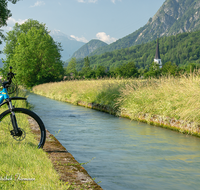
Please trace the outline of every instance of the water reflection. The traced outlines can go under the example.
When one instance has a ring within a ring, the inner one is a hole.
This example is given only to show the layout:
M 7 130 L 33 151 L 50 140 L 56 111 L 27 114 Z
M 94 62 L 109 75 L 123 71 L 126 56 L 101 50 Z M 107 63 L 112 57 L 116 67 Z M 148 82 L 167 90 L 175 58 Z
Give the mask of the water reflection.
M 119 190 L 126 189 L 199 189 L 200 184 L 199 180 L 200 172 L 200 138 L 185 135 L 172 131 L 156 127 L 122 118 L 118 118 L 111 115 L 82 107 L 76 106 L 42 97 L 37 95 L 31 94 L 28 99 L 30 103 L 35 105 L 34 109 L 43 119 L 48 130 L 53 134 L 60 129 L 61 131 L 56 137 L 66 148 L 80 163 L 87 162 L 95 157 L 90 163 L 84 166 L 88 173 L 98 181 L 102 181 L 101 185 L 103 189 Z

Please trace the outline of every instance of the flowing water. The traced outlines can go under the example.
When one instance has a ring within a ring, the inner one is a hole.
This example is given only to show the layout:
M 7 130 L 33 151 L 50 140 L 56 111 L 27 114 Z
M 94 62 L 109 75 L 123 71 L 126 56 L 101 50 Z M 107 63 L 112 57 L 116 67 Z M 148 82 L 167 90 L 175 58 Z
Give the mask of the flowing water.
M 132 190 L 138 189 L 158 190 L 163 189 L 176 190 L 200 189 L 200 138 L 182 134 L 177 132 L 129 120 L 124 118 L 120 118 L 98 111 L 53 100 L 34 94 L 29 94 L 28 101 L 34 106 L 33 110 L 41 117 L 44 122 L 46 127 L 76 159 L 80 163 L 84 163 L 89 162 L 84 167 L 96 182 L 101 182 L 99 185 L 105 190 Z

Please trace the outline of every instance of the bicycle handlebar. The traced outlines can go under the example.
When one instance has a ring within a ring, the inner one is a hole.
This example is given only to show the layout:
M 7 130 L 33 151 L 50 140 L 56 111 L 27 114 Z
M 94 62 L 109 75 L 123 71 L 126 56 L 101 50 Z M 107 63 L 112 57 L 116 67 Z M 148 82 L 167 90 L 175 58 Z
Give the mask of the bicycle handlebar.
M 12 83 L 12 79 L 14 76 L 15 75 L 12 71 L 12 67 L 8 68 L 10 69 L 9 73 L 7 75 L 7 80 L 9 80 L 2 83 L 2 84 L 4 88 L 6 88 Z
M 8 84 L 11 84 L 12 80 L 12 79 L 14 76 L 15 75 L 12 71 L 12 67 L 10 65 L 10 69 L 9 67 L 10 71 L 7 75 Z

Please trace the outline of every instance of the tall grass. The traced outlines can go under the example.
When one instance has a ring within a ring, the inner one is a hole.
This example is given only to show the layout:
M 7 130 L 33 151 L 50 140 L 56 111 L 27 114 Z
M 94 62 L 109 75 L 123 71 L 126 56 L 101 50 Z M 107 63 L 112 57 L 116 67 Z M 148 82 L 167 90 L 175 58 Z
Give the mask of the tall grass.
M 192 74 L 189 76 L 184 76 L 184 75 L 179 78 L 169 77 L 163 77 L 157 80 L 148 80 L 143 83 L 140 82 L 128 84 L 125 88 L 121 89 L 121 96 L 117 100 L 117 102 L 120 106 L 120 111 L 124 110 L 130 114 L 133 119 L 137 118 L 141 114 L 148 113 L 153 115 L 168 116 L 172 118 L 183 120 L 188 120 L 188 121 L 200 123 L 200 77 L 196 75 Z
M 59 176 L 55 170 L 53 169 L 53 165 L 48 157 L 47 153 L 45 153 L 42 149 L 38 149 L 32 144 L 35 144 L 34 135 L 28 137 L 30 138 L 25 140 L 27 142 L 21 141 L 15 141 L 9 133 L 8 128 L 9 127 L 0 122 L 0 166 L 1 164 L 0 171 L 0 189 L 15 189 L 17 190 L 22 189 L 26 190 L 27 189 L 67 189 L 68 187 L 59 180 Z M 27 102 L 19 100 L 14 103 L 15 107 L 27 107 Z M 3 112 L 6 108 L 5 106 L 4 108 L 0 108 L 0 112 Z M 28 121 L 25 116 L 24 121 L 28 126 Z
M 150 79 L 146 80 L 136 79 L 103 79 L 99 80 L 69 81 L 43 84 L 34 87 L 33 92 L 53 99 L 71 102 L 75 104 L 79 101 L 82 101 L 88 103 L 94 103 L 108 106 L 112 108 L 116 108 L 118 111 L 118 115 L 125 112 L 129 115 L 131 119 L 137 119 L 139 115 L 147 113 L 153 115 L 167 116 L 181 120 L 185 120 L 197 123 L 200 123 L 200 79 L 198 71 L 187 75 L 183 75 L 179 77 L 162 77 L 158 79 Z
M 39 85 L 33 88 L 33 92 L 54 99 L 62 101 L 69 101 L 75 104 L 79 101 L 82 101 L 88 103 L 92 103 L 90 102 L 97 103 L 103 105 L 115 106 L 116 101 L 115 101 L 119 96 L 120 94 L 119 89 L 123 86 L 129 81 L 127 80 L 115 80 L 107 79 L 109 80 L 102 79 L 100 80 L 87 80 L 77 81 L 79 80 L 60 82 L 50 83 Z

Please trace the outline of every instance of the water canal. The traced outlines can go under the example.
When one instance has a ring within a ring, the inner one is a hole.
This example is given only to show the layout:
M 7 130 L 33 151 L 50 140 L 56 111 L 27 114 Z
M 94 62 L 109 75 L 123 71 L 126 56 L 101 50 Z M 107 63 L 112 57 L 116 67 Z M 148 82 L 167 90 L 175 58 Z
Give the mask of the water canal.
M 84 166 L 92 178 L 97 182 L 101 181 L 100 186 L 105 190 L 144 190 L 146 189 L 151 190 L 170 189 L 177 190 L 200 189 L 200 138 L 182 134 L 158 127 L 156 127 L 122 118 L 118 118 L 105 113 L 66 103 L 53 100 L 34 94 L 29 94 L 28 101 L 34 106 L 33 110 L 41 117 L 44 122 L 46 127 L 61 143 L 75 158 L 80 163 L 91 161 Z

